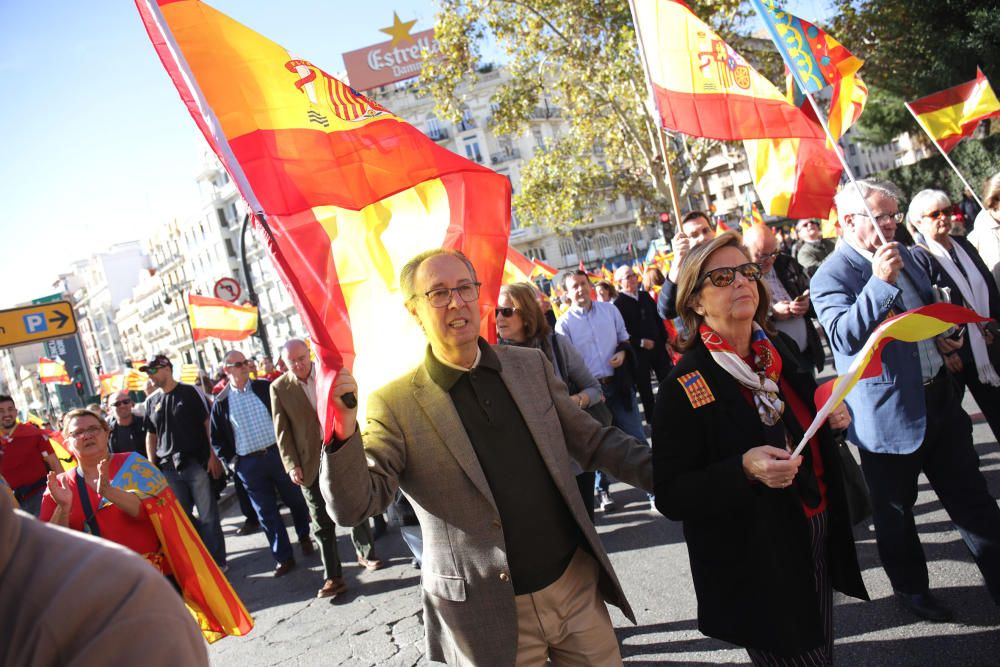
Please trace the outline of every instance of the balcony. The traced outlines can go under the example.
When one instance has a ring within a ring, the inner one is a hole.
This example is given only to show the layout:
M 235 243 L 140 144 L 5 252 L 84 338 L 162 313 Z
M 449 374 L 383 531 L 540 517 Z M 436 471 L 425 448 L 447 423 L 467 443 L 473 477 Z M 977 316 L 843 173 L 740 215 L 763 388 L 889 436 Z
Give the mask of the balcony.
M 449 139 L 449 133 L 447 129 L 442 128 L 438 128 L 427 131 L 427 136 L 437 142 L 443 141 Z
M 502 151 L 495 153 L 491 156 L 491 164 L 496 165 L 515 160 L 521 159 L 521 154 L 519 149 L 515 148 L 509 148 Z
M 562 110 L 558 107 L 550 105 L 547 101 L 542 105 L 534 108 L 530 114 L 530 118 L 534 120 L 544 120 L 562 117 Z

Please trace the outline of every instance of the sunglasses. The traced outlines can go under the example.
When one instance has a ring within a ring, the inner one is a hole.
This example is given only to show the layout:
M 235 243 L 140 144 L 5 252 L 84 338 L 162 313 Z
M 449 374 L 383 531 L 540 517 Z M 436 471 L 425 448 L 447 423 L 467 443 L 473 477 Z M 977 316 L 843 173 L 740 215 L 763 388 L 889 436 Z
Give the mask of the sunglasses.
M 924 217 L 936 220 L 944 218 L 952 215 L 952 209 L 950 206 L 949 208 L 945 208 L 928 213 L 924 214 L 923 218 Z
M 699 284 L 703 283 L 707 277 L 714 287 L 725 287 L 730 285 L 734 282 L 737 272 L 750 281 L 756 281 L 760 279 L 761 275 L 761 268 L 759 264 L 751 262 L 734 267 L 722 267 L 711 270 L 704 273 L 699 280 Z
M 126 405 L 130 405 L 134 402 L 130 399 L 125 399 L 112 403 L 113 407 L 118 407 Z
M 242 368 L 250 363 L 246 360 L 236 362 L 226 363 L 226 367 L 233 368 Z
M 511 318 L 518 309 L 514 307 L 497 307 L 495 310 L 495 314 L 498 318 L 501 315 L 506 318 Z

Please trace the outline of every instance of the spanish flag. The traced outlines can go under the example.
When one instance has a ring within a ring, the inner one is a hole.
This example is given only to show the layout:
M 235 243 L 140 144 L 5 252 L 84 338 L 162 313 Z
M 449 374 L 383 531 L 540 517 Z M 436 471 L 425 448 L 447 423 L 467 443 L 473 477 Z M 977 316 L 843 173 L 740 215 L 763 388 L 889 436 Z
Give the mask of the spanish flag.
M 532 261 L 536 268 L 535 273 L 544 277 L 549 280 L 553 280 L 558 272 L 555 268 L 536 258 L 532 258 Z
M 508 284 L 530 282 L 536 266 L 526 257 L 512 246 L 508 246 L 507 251 L 502 280 L 502 284 Z
M 730 140 L 794 137 L 822 138 L 824 132 L 798 108 L 788 102 L 774 85 L 755 70 L 682 2 L 675 0 L 634 0 L 636 27 L 663 127 L 693 136 Z
M 196 341 L 211 337 L 229 341 L 243 340 L 257 331 L 258 312 L 256 307 L 251 305 L 239 305 L 217 298 L 188 294 L 188 313 L 194 340 Z
M 942 151 L 947 153 L 959 142 L 973 133 L 980 121 L 1000 115 L 1000 102 L 982 71 L 978 67 L 976 79 L 905 104 L 923 130 L 935 141 Z
M 71 380 L 63 363 L 49 359 L 41 356 L 38 361 L 38 370 L 40 382 L 44 384 L 48 383 L 71 384 Z
M 936 303 L 913 309 L 887 319 L 877 326 L 857 355 L 846 373 L 819 386 L 814 395 L 814 402 L 817 408 L 817 415 L 792 456 L 796 455 L 826 420 L 832 410 L 840 404 L 859 380 L 880 375 L 882 371 L 881 355 L 886 345 L 893 341 L 915 342 L 928 339 L 943 333 L 955 325 L 979 323 L 989 321 L 969 309 L 947 303 Z
M 327 399 L 338 370 L 347 366 L 359 380 L 359 410 L 364 413 L 365 395 L 421 361 L 426 341 L 404 306 L 397 275 L 403 264 L 420 251 L 442 247 L 461 250 L 471 259 L 481 283 L 482 335 L 495 340 L 493 312 L 504 266 L 510 222 L 510 183 L 505 177 L 443 148 L 379 104 L 363 96 L 306 59 L 301 58 L 198 0 L 136 0 L 137 7 L 156 51 L 191 114 L 255 214 L 255 222 L 268 239 L 268 250 L 310 334 L 318 359 L 318 409 L 327 435 L 333 428 L 333 413 Z

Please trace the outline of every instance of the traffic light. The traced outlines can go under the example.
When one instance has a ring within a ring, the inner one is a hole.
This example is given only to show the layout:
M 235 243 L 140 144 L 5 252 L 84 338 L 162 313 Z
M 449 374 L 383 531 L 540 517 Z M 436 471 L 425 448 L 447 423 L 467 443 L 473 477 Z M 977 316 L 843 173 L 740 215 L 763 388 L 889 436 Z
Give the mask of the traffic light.
M 659 219 L 662 224 L 667 224 L 671 221 L 671 216 L 669 212 L 661 212 L 659 215 Z
M 84 394 L 84 387 L 81 381 L 78 380 L 74 382 L 74 387 L 76 392 L 81 400 Z

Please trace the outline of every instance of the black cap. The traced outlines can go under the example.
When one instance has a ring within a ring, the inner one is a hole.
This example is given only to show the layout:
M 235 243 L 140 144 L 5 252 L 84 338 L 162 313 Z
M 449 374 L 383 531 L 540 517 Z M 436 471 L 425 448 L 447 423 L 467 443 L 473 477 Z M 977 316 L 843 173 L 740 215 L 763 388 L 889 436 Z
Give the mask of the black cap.
M 157 354 L 149 361 L 138 369 L 139 370 L 144 373 L 148 373 L 149 369 L 154 368 L 172 367 L 172 364 L 168 357 L 164 354 Z

